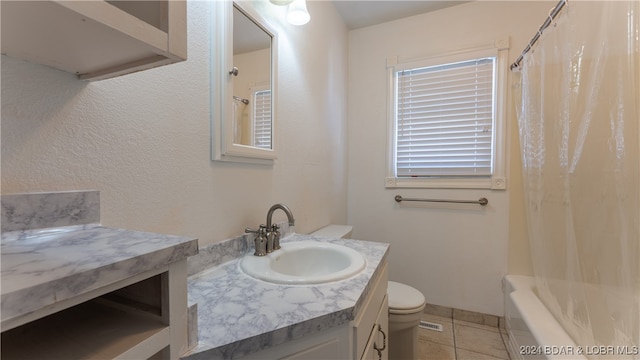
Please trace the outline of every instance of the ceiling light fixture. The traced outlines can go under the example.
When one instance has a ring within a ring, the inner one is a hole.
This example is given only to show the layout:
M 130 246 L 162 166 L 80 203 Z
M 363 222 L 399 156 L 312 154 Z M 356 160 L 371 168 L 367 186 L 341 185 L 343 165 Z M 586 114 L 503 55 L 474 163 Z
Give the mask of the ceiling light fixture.
M 288 7 L 287 20 L 290 24 L 295 25 L 303 25 L 309 22 L 310 18 L 310 15 L 307 10 L 306 5 L 306 0 L 294 0 Z

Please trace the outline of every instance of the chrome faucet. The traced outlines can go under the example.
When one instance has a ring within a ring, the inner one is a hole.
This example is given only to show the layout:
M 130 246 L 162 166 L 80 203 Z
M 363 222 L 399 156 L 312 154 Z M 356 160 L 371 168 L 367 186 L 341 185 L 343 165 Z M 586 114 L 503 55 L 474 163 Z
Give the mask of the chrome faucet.
M 272 216 L 276 209 L 280 209 L 284 211 L 288 218 L 289 226 L 294 226 L 295 220 L 291 211 L 286 205 L 280 204 L 275 204 L 268 210 L 266 224 L 267 225 L 261 224 L 258 231 L 248 228 L 245 229 L 245 233 L 252 233 L 256 234 L 254 241 L 255 248 L 254 255 L 257 256 L 263 256 L 281 248 L 280 243 L 280 235 L 279 226 L 275 224 L 272 224 Z
M 278 225 L 272 225 L 272 216 L 276 209 L 280 209 L 284 211 L 287 217 L 290 226 L 294 226 L 295 220 L 291 211 L 286 205 L 282 204 L 275 204 L 268 210 L 266 223 L 267 231 L 268 231 L 267 238 L 267 252 L 269 252 L 269 244 L 271 243 L 272 247 L 272 251 L 277 250 L 281 248 L 280 243 L 280 234 Z

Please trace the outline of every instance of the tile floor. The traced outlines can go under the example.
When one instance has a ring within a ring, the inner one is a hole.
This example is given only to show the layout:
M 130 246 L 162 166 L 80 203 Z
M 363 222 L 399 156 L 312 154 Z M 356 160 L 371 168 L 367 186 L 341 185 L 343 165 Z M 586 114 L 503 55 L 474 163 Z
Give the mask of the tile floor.
M 442 324 L 443 332 L 423 328 L 419 328 L 419 360 L 494 360 L 499 359 L 510 360 L 505 344 L 507 334 L 501 328 L 434 315 L 424 314 L 421 320 Z

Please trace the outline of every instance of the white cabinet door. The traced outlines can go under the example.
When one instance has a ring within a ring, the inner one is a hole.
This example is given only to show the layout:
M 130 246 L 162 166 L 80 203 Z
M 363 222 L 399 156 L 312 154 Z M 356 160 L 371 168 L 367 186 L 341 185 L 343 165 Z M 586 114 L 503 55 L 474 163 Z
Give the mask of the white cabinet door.
M 314 360 L 337 359 L 342 359 L 345 355 L 344 346 L 339 339 L 335 338 L 330 341 L 322 343 L 292 355 L 280 358 L 283 360 Z
M 388 274 L 386 261 L 380 265 L 382 269 L 379 276 L 375 281 L 373 286 L 363 306 L 358 312 L 353 322 L 354 338 L 354 354 L 350 357 L 353 359 L 361 359 L 366 348 L 369 344 L 373 329 L 377 329 L 376 320 L 380 315 L 380 309 L 385 301 L 387 293 Z
M 388 360 L 388 306 L 387 297 L 385 297 L 379 311 L 375 324 L 363 355 L 362 360 Z
M 288 342 L 242 357 L 242 359 L 251 360 L 280 359 L 285 360 L 310 360 L 347 359 L 349 358 L 351 338 L 349 334 L 349 326 L 345 324 L 337 327 L 325 330 L 315 334 L 305 336 L 299 339 Z

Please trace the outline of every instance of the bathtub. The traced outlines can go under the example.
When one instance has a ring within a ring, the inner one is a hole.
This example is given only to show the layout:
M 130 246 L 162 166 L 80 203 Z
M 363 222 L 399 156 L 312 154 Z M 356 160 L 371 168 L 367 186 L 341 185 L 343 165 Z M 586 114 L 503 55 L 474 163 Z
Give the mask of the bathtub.
M 508 275 L 504 277 L 505 326 L 509 336 L 507 346 L 511 359 L 518 360 L 524 359 L 528 360 L 537 359 L 561 360 L 570 359 L 588 359 L 580 354 L 581 350 L 569 336 L 544 305 L 535 293 L 535 278 L 527 276 Z

